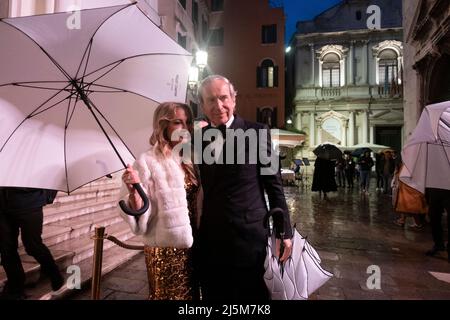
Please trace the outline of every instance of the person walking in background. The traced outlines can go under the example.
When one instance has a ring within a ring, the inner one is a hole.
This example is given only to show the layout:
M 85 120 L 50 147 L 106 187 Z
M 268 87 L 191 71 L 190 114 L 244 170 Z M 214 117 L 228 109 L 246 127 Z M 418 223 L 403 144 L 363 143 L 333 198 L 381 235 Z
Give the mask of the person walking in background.
M 149 285 L 149 300 L 199 300 L 199 288 L 194 268 L 192 245 L 200 208 L 198 202 L 201 197 L 200 181 L 196 170 L 192 162 L 183 162 L 181 156 L 172 150 L 180 143 L 188 143 L 182 135 L 179 140 L 173 141 L 171 136 L 178 131 L 183 130 L 192 133 L 193 127 L 193 119 L 191 109 L 186 104 L 171 102 L 167 102 L 159 105 L 154 113 L 153 124 L 153 132 L 150 138 L 149 150 L 140 156 L 133 166 L 129 165 L 122 176 L 123 183 L 121 191 L 121 198 L 127 202 L 132 209 L 137 210 L 143 206 L 142 200 L 132 185 L 136 183 L 142 183 L 143 188 L 150 200 L 150 207 L 142 216 L 136 217 L 127 215 L 120 210 L 120 215 L 130 225 L 132 232 L 138 235 L 142 235 Z
M 369 193 L 370 178 L 371 168 L 372 168 L 374 164 L 373 160 L 370 155 L 370 151 L 365 151 L 363 155 L 359 159 L 358 163 L 360 167 L 360 183 L 361 193 L 368 195 Z
M 49 277 L 53 291 L 48 298 L 59 293 L 64 284 L 64 279 L 48 247 L 44 244 L 42 239 L 43 221 L 43 206 L 53 203 L 57 191 L 53 190 L 30 188 L 0 188 L 0 249 L 1 261 L 7 277 L 7 282 L 0 297 L 0 299 L 13 300 L 26 299 L 25 288 L 26 277 L 18 251 L 18 238 L 20 230 L 21 237 L 26 253 L 36 259 L 41 267 L 41 275 Z
M 391 185 L 392 180 L 396 167 L 395 162 L 390 151 L 386 151 L 384 155 L 384 158 L 382 162 L 382 170 L 384 186 L 383 188 L 384 190 L 384 194 L 392 194 Z
M 444 236 L 442 224 L 442 216 L 445 209 L 447 213 L 447 230 L 450 230 L 450 190 L 445 189 L 431 188 L 426 188 L 426 196 L 429 208 L 428 212 L 430 219 L 432 231 L 432 235 L 434 244 L 432 248 L 426 252 L 426 255 L 431 256 L 436 255 L 439 251 L 443 251 L 447 250 L 447 259 L 450 264 L 450 232 L 447 232 L 447 246 L 445 246 L 444 240 Z
M 355 165 L 355 161 L 354 163 L 353 159 L 350 154 L 346 153 L 344 155 L 344 172 L 347 180 L 347 184 L 348 188 L 353 188 L 354 186 Z
M 376 186 L 376 191 L 383 191 L 384 186 L 383 173 L 383 163 L 385 156 L 383 152 L 379 152 L 381 153 L 376 154 L 375 164 L 376 178 L 377 179 Z
M 337 187 L 335 179 L 335 162 L 327 159 L 320 158 L 318 157 L 315 162 L 314 167 L 313 179 L 312 186 L 312 191 L 318 191 L 320 197 L 323 191 L 323 199 L 327 199 L 327 192 L 337 191 Z
M 346 179 L 344 171 L 345 163 L 345 161 L 343 157 L 340 158 L 336 160 L 336 173 L 337 183 L 339 187 L 344 187 L 345 189 L 346 183 Z

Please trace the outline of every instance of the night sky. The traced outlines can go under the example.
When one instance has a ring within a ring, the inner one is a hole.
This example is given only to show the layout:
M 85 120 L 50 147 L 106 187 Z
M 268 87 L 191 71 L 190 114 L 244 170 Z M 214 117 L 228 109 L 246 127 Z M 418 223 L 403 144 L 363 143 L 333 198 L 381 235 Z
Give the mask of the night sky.
M 284 10 L 286 17 L 286 26 L 285 43 L 287 44 L 292 36 L 296 29 L 296 24 L 298 21 L 311 20 L 317 15 L 329 8 L 342 1 L 340 0 L 283 0 L 277 2 L 284 3 Z

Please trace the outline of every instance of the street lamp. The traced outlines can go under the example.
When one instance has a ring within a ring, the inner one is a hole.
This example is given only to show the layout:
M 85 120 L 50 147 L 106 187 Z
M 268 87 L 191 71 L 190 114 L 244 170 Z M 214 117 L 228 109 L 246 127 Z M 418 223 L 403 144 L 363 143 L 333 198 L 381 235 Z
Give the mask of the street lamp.
M 206 67 L 208 59 L 208 54 L 206 51 L 202 50 L 198 50 L 196 53 L 195 58 L 197 67 L 199 68 L 200 72 L 202 72 L 205 67 Z
M 195 91 L 198 85 L 199 81 L 203 80 L 202 79 L 203 71 L 206 66 L 207 66 L 208 54 L 207 52 L 202 50 L 198 50 L 195 54 L 195 65 L 192 65 L 189 70 L 188 84 L 190 89 L 193 91 Z
M 189 88 L 193 91 L 195 90 L 198 83 L 199 75 L 199 68 L 196 66 L 191 66 L 189 70 L 188 81 Z

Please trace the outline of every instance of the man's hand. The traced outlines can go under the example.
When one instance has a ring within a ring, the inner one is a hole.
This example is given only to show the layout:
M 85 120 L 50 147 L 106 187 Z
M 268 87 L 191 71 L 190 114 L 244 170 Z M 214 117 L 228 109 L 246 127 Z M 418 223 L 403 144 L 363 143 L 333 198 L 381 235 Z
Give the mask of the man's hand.
M 279 257 L 279 261 L 282 262 L 286 261 L 290 256 L 292 252 L 292 243 L 291 239 L 284 239 L 283 242 L 284 249 L 280 258 L 280 255 L 281 239 L 276 238 L 276 256 Z

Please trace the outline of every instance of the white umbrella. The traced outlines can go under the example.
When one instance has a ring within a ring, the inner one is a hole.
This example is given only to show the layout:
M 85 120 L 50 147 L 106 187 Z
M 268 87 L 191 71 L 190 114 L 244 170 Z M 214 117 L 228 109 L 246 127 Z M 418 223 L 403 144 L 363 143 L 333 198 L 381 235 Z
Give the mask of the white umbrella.
M 351 146 L 345 147 L 346 150 L 352 150 L 363 149 L 368 148 L 377 153 L 378 152 L 387 149 L 391 149 L 391 147 L 383 145 L 376 144 L 370 143 L 362 143 Z
M 0 36 L 2 43 L 0 54 L 0 150 L 0 185 L 43 188 L 70 192 L 89 182 L 121 169 L 147 148 L 151 129 L 152 117 L 155 106 L 162 101 L 185 101 L 187 85 L 188 68 L 192 59 L 191 55 L 163 32 L 134 4 L 81 11 L 81 29 L 68 29 L 67 24 L 68 14 L 64 13 L 0 20 Z
M 444 102 L 427 106 L 423 111 L 416 127 L 402 151 L 402 160 L 404 164 L 400 173 L 400 180 L 417 190 L 424 193 L 426 187 L 445 189 L 450 189 L 450 101 Z

